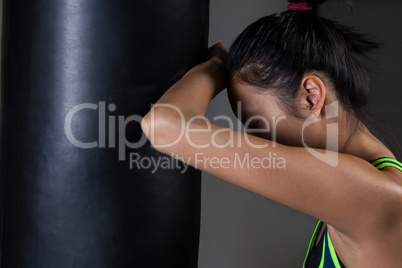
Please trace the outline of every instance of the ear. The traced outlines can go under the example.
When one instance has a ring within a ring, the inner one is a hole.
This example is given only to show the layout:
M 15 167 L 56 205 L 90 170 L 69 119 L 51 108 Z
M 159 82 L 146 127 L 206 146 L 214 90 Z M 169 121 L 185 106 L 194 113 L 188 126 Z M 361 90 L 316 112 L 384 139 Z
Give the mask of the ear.
M 302 78 L 300 89 L 300 103 L 302 114 L 305 114 L 307 118 L 311 116 L 315 118 L 321 114 L 325 102 L 326 94 L 326 88 L 322 80 L 318 76 L 314 75 L 307 75 Z

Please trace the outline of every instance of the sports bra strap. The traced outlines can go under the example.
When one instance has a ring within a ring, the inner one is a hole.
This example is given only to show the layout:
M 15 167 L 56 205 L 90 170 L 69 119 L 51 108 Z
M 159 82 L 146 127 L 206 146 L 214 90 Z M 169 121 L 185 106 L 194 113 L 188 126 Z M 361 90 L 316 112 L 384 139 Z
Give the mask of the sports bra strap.
M 402 163 L 392 158 L 384 157 L 382 158 L 380 158 L 372 162 L 372 163 L 377 169 L 381 169 L 387 167 L 393 167 L 399 169 L 401 172 L 402 170 Z

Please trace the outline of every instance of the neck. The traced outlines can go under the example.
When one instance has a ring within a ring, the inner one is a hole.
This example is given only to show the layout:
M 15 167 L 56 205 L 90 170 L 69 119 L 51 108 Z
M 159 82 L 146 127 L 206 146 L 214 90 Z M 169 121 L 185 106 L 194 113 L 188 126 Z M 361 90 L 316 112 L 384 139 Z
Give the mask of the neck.
M 311 143 L 315 148 L 328 149 L 328 140 L 333 143 L 336 138 L 338 143 L 338 148 L 334 148 L 341 153 L 352 155 L 366 160 L 370 162 L 381 157 L 388 157 L 395 158 L 391 151 L 380 141 L 361 123 L 352 124 L 344 117 L 340 117 L 340 119 L 331 123 L 337 123 L 338 134 L 334 131 L 328 135 L 329 127 L 328 129 L 329 123 L 325 120 L 322 121 L 315 126 L 314 135 L 311 135 L 312 139 Z
M 340 145 L 340 152 L 348 154 L 353 155 L 366 160 L 370 162 L 381 157 L 386 157 L 395 158 L 392 152 L 380 141 L 364 126 L 359 129 L 353 135 L 347 139 L 343 140 L 342 147 Z

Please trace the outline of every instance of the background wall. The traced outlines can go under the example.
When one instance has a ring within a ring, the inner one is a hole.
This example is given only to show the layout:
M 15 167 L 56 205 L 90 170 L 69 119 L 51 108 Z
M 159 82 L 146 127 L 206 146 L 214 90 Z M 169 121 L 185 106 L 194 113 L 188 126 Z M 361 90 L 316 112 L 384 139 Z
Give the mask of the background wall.
M 373 40 L 381 43 L 383 47 L 371 54 L 371 59 L 366 61 L 368 66 L 371 71 L 371 99 L 367 108 L 378 120 L 384 123 L 394 133 L 398 140 L 402 142 L 402 121 L 399 119 L 402 111 L 401 103 L 402 99 L 402 18 L 399 14 L 402 10 L 402 1 L 398 0 L 356 0 L 353 14 L 351 15 L 347 6 L 341 4 L 343 0 L 332 0 L 322 6 L 319 12 L 322 16 L 336 20 L 352 26 L 360 32 L 365 33 Z
M 217 267 L 224 268 L 250 267 L 254 268 L 273 267 L 301 267 L 316 220 L 293 210 L 223 182 L 207 174 L 203 174 L 203 192 L 199 268 Z M 380 120 L 384 122 L 394 131 L 398 139 L 402 141 L 402 120 L 400 120 L 402 95 L 402 35 L 402 20 L 399 13 L 402 9 L 402 0 L 356 0 L 353 16 L 343 0 L 331 0 L 320 7 L 319 14 L 355 27 L 362 32 L 370 33 L 377 40 L 383 42 L 383 48 L 376 52 L 368 63 L 372 71 L 372 98 L 368 109 Z M 248 25 L 262 16 L 286 10 L 287 0 L 211 0 L 210 33 L 210 45 L 220 41 L 229 47 L 236 36 Z M 209 107 L 208 118 L 221 114 L 232 114 L 225 91 L 215 98 Z

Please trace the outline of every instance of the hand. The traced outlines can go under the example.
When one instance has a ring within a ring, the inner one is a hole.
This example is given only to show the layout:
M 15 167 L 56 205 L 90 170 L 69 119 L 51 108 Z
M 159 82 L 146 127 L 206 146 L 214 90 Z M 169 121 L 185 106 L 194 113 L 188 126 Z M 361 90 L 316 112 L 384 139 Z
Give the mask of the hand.
M 204 77 L 208 77 L 212 84 L 215 90 L 213 96 L 215 96 L 226 87 L 226 77 L 224 65 L 225 59 L 228 53 L 228 51 L 222 43 L 217 43 L 208 49 L 208 60 L 205 62 L 194 67 L 187 72 L 185 76 L 192 74 L 200 74 Z
M 216 86 L 215 96 L 226 87 L 226 77 L 224 65 L 226 57 L 228 53 L 228 51 L 222 43 L 217 43 L 209 48 L 208 53 L 208 59 L 207 63 L 212 63 L 208 65 L 211 65 L 210 69 L 212 70 L 212 74 L 216 82 L 217 88 Z
M 226 57 L 228 53 L 228 51 L 222 43 L 217 43 L 209 48 L 208 51 L 208 60 L 213 61 L 217 61 L 222 64 L 225 62 Z

